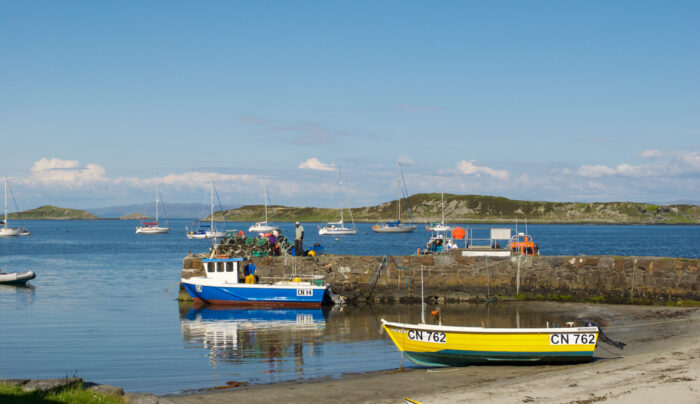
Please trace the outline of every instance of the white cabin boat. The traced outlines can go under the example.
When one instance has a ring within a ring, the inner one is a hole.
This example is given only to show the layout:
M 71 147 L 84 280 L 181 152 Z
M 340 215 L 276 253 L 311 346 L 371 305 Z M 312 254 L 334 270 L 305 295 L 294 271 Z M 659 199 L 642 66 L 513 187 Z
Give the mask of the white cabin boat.
M 187 232 L 186 235 L 188 239 L 198 239 L 221 238 L 225 236 L 227 232 L 226 230 L 217 230 L 215 226 L 214 215 L 214 188 L 213 179 L 210 182 L 210 222 L 208 228 L 203 228 L 206 226 L 200 221 L 196 229 L 192 229 L 186 228 Z
M 4 182 L 4 220 L 0 223 L 3 227 L 0 227 L 0 237 L 11 237 L 18 236 L 22 234 L 22 230 L 26 230 L 19 227 L 8 227 L 8 221 L 7 198 L 7 177 L 5 177 Z
M 344 223 L 343 213 L 342 192 L 342 186 L 341 169 L 338 165 L 338 180 L 339 188 L 340 210 L 340 221 L 336 222 L 331 222 L 327 223 L 324 227 L 319 227 L 318 232 L 319 235 L 352 235 L 356 234 L 357 230 L 354 224 L 354 219 L 352 227 L 346 227 Z M 352 221 L 352 212 L 350 209 L 351 219 Z
M 380 223 L 372 227 L 373 232 L 378 233 L 407 233 L 412 232 L 416 229 L 416 225 L 409 223 L 401 223 L 401 199 L 403 198 L 402 187 L 402 178 L 401 167 L 399 163 L 398 167 L 399 173 L 398 185 L 399 191 L 397 202 L 397 221 Z M 410 213 L 410 207 L 409 209 L 409 215 Z
M 268 197 L 267 188 L 265 188 L 265 196 L 264 205 L 265 217 L 265 221 L 261 222 L 256 222 L 254 225 L 250 226 L 248 231 L 254 233 L 270 233 L 274 231 L 282 232 L 279 226 L 268 223 L 268 214 L 267 210 L 268 204 Z
M 170 230 L 170 226 L 164 227 L 159 225 L 159 196 L 158 185 L 156 185 L 155 221 L 149 222 L 142 222 L 142 226 L 137 227 L 135 233 L 138 234 L 157 234 L 168 233 Z M 167 214 L 166 215 L 166 223 L 168 223 Z

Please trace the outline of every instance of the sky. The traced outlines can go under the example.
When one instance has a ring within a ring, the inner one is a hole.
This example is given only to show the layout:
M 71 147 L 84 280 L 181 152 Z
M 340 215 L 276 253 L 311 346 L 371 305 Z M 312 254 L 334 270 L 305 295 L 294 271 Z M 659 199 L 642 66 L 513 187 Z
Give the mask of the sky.
M 262 204 L 266 186 L 272 204 L 329 207 L 338 205 L 337 166 L 342 167 L 343 200 L 352 207 L 372 205 L 397 198 L 397 162 L 401 165 L 408 193 L 437 192 L 504 196 L 511 199 L 553 201 L 622 201 L 670 203 L 700 199 L 700 1 L 528 1 L 147 1 L 0 1 L 0 176 L 7 177 L 21 211 L 47 204 L 84 209 L 152 201 L 156 182 L 166 202 L 208 202 L 209 182 L 212 178 L 223 204 Z

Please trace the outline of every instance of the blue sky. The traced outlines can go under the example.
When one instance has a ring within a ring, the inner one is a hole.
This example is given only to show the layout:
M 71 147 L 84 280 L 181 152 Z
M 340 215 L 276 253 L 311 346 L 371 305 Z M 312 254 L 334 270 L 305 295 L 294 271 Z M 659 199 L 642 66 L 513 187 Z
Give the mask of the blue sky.
M 159 181 L 166 202 L 206 202 L 209 178 L 214 178 L 224 204 L 262 203 L 263 188 L 267 185 L 273 204 L 335 206 L 337 199 L 334 165 L 342 164 L 345 196 L 351 206 L 370 205 L 396 198 L 396 163 L 401 160 L 409 193 L 432 192 L 496 195 L 525 200 L 670 202 L 700 198 L 700 3 L 624 1 L 559 2 L 270 1 L 119 1 L 0 1 L 0 176 L 8 176 L 21 209 L 47 204 L 86 208 L 145 202 L 151 198 L 154 184 Z

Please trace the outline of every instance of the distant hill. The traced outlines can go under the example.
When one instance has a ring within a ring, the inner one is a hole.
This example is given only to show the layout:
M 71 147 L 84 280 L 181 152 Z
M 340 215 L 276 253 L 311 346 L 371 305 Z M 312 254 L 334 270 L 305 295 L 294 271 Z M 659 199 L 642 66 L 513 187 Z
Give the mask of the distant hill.
M 120 206 L 116 206 L 101 208 L 91 208 L 86 210 L 102 218 L 121 218 L 122 216 L 131 215 L 137 212 L 141 212 L 145 215 L 155 215 L 155 204 L 151 202 L 147 203 Z M 210 208 L 210 204 L 188 203 L 165 203 L 165 208 L 169 218 L 198 218 L 209 215 Z M 232 209 L 241 205 L 225 205 L 224 209 Z M 163 213 L 161 210 L 160 214 L 162 217 Z
M 530 223 L 586 223 L 609 224 L 700 224 L 700 206 L 689 204 L 661 205 L 629 202 L 580 203 L 576 202 L 546 202 L 513 200 L 502 197 L 489 196 L 445 194 L 445 222 L 512 222 L 516 219 L 526 220 Z M 338 209 L 306 207 L 289 207 L 276 205 L 268 207 L 270 219 L 289 222 L 298 220 L 302 221 L 319 222 L 339 219 Z M 414 222 L 430 222 L 439 221 L 441 217 L 441 195 L 437 193 L 411 195 L 408 200 Z M 397 213 L 397 200 L 374 206 L 353 208 L 352 215 L 355 221 L 364 221 L 395 220 Z M 225 211 L 226 219 L 230 221 L 258 221 L 264 219 L 264 207 L 260 205 L 248 205 Z M 405 207 L 405 201 L 401 201 L 402 219 L 409 220 Z M 350 222 L 350 216 L 346 209 L 344 214 L 346 222 Z M 216 212 L 217 219 L 221 219 L 221 212 Z
M 148 216 L 140 213 L 135 213 L 126 215 L 118 217 L 121 220 L 144 220 L 149 218 Z
M 30 220 L 34 219 L 55 220 L 92 220 L 99 219 L 97 216 L 87 211 L 57 207 L 49 205 L 45 205 L 38 208 L 20 212 L 16 212 L 7 216 L 11 219 L 21 219 Z

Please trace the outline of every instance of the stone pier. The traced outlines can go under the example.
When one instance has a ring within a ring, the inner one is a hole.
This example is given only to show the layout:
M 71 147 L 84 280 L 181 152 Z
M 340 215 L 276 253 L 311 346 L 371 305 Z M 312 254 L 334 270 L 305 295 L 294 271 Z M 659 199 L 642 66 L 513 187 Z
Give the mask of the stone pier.
M 417 302 L 421 295 L 421 267 L 423 272 L 424 294 L 428 299 L 441 302 L 482 300 L 488 297 L 528 299 L 585 301 L 595 301 L 611 303 L 661 303 L 688 300 L 700 301 L 700 283 L 699 274 L 700 260 L 656 257 L 582 256 L 518 256 L 502 258 L 484 257 L 462 257 L 457 250 L 451 254 L 412 256 L 370 256 L 324 255 L 317 257 L 274 257 L 252 258 L 261 281 L 295 277 L 321 277 L 330 284 L 333 291 L 351 302 Z M 200 276 L 204 274 L 200 258 L 191 254 L 184 261 L 182 277 Z

